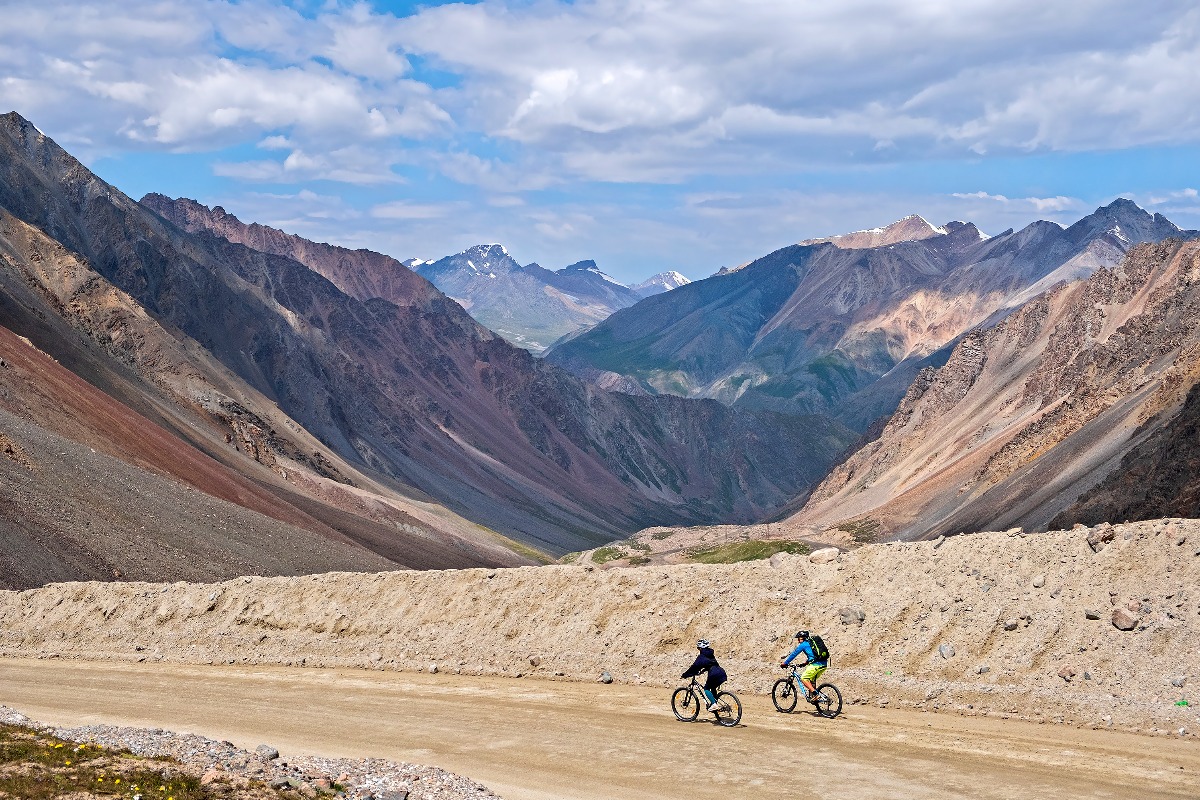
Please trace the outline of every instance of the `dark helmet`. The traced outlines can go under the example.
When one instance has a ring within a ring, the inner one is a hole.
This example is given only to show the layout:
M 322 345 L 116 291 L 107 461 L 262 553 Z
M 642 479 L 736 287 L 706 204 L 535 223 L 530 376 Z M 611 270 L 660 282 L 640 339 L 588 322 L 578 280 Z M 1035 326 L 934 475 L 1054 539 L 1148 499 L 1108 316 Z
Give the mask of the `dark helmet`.
M 700 639 L 696 644 L 697 648 L 702 650 L 703 649 L 710 647 L 709 641 L 705 639 Z
M 810 636 L 810 632 L 806 630 L 800 630 L 795 634 L 795 638 L 802 641 L 807 640 Z

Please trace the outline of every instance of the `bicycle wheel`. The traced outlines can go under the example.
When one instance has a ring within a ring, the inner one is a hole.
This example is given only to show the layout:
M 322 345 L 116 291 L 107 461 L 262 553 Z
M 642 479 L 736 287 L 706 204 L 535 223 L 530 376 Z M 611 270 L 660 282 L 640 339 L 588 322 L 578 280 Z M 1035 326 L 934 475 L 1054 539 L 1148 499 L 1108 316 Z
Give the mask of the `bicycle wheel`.
M 719 692 L 716 696 L 717 708 L 715 712 L 717 724 L 731 728 L 739 723 L 742 716 L 742 706 L 739 698 L 731 692 Z
M 694 721 L 699 714 L 699 703 L 690 689 L 686 687 L 681 687 L 676 689 L 671 698 L 671 707 L 676 717 L 681 721 Z
M 777 711 L 783 713 L 791 713 L 796 707 L 798 694 L 790 678 L 782 678 L 775 683 L 772 690 L 772 700 Z
M 816 687 L 817 695 L 816 710 L 819 715 L 828 718 L 835 718 L 842 711 L 842 697 L 837 687 L 831 684 L 823 684 Z

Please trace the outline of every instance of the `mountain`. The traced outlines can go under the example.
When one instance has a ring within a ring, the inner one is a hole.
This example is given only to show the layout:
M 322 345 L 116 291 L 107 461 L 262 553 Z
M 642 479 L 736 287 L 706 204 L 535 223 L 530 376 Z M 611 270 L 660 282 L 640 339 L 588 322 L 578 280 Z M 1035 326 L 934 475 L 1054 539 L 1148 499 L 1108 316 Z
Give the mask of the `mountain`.
M 43 200 L 57 188 L 48 184 L 15 189 L 24 176 L 10 136 L 0 134 L 0 451 L 0 587 L 23 588 L 65 580 L 219 580 L 241 575 L 527 564 L 533 559 L 494 535 L 436 505 L 418 492 L 384 484 L 351 466 L 188 338 L 163 326 L 72 251 L 7 210 L 25 200 Z M 54 161 L 62 155 L 39 146 L 31 126 L 18 119 L 0 118 L 0 131 L 34 137 L 34 150 Z M 60 164 L 77 173 L 78 166 L 63 158 Z
M 475 246 L 461 253 L 415 266 L 417 272 L 460 303 L 477 321 L 515 344 L 537 353 L 558 339 L 599 322 L 616 310 L 635 304 L 641 296 L 599 270 L 593 260 L 582 261 L 556 271 L 548 270 L 535 263 L 521 267 L 500 244 Z
M 358 299 L 294 258 L 250 248 L 198 226 L 191 232 L 122 195 L 14 113 L 0 117 L 0 209 L 5 215 L 7 309 L 0 323 L 26 337 L 90 384 L 225 463 L 242 464 L 277 494 L 306 507 L 329 496 L 339 498 L 327 516 L 345 526 L 335 509 L 364 521 L 363 540 L 376 516 L 412 540 L 432 537 L 422 521 L 440 515 L 434 500 L 469 519 L 552 554 L 594 546 L 647 525 L 746 521 L 763 516 L 814 485 L 850 439 L 849 431 L 825 419 L 731 410 L 714 402 L 622 395 L 597 390 L 492 334 L 423 279 L 388 261 L 389 285 L 409 287 L 394 299 Z M 513 553 L 487 531 L 463 531 L 458 544 Z M 35 258 L 13 231 L 43 242 Z M 297 258 L 323 250 L 287 240 Z M 402 523 L 388 515 L 403 506 L 416 522 Z
M 944 227 L 935 227 L 918 215 L 911 215 L 886 226 L 827 237 L 810 239 L 799 242 L 800 245 L 813 245 L 823 243 L 829 243 L 843 249 L 859 249 L 879 247 L 907 241 L 918 241 L 931 238 L 938 235 L 944 235 L 949 231 Z
M 785 412 L 828 413 L 859 432 L 893 411 L 920 367 L 943 363 L 950 345 L 974 326 L 987 324 L 1059 282 L 1079 279 L 1100 267 L 1115 265 L 1134 241 L 1193 235 L 1120 199 L 1066 229 L 1049 221 L 987 237 L 970 223 L 950 223 L 936 230 L 916 216 L 879 230 L 881 236 L 921 236 L 880 246 L 842 246 L 829 242 L 789 246 L 741 267 L 648 299 L 616 313 L 593 328 L 552 348 L 546 359 L 599 384 L 644 392 L 716 399 L 728 405 Z M 849 242 L 870 243 L 851 233 Z
M 820 530 L 841 527 L 895 539 L 926 538 L 965 531 L 1006 529 L 1015 526 L 1036 530 L 1105 521 L 1139 520 L 1200 514 L 1200 454 L 1196 434 L 1200 411 L 1200 242 L 1174 240 L 1136 246 L 1118 266 L 1099 268 L 1086 280 L 1061 285 L 1027 303 L 991 329 L 972 331 L 957 345 L 943 367 L 922 372 L 879 437 L 834 470 L 790 523 Z
M 630 287 L 636 293 L 643 298 L 671 290 L 689 284 L 690 280 L 677 271 L 668 271 L 659 273 L 642 282 Z
M 258 223 L 246 224 L 219 206 L 211 209 L 188 198 L 172 199 L 157 193 L 149 193 L 138 202 L 189 233 L 207 232 L 258 251 L 284 257 L 303 264 L 324 277 L 346 294 L 362 301 L 380 298 L 399 305 L 423 304 L 432 300 L 438 293 L 413 273 L 410 264 L 423 264 L 418 258 L 402 262 L 385 255 L 364 249 L 354 250 L 310 241 Z

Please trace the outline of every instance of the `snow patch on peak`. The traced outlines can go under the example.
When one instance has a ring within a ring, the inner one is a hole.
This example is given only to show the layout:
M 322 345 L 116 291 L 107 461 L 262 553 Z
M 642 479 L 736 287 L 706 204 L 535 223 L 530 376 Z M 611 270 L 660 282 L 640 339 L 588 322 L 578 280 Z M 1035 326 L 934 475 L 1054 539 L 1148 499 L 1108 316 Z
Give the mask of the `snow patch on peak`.
M 829 243 L 844 249 L 859 249 L 884 246 L 910 241 L 917 241 L 948 233 L 947 228 L 934 226 L 918 214 L 911 214 L 886 226 L 856 231 L 846 234 L 810 239 L 799 242 L 800 245 L 813 245 L 821 243 Z

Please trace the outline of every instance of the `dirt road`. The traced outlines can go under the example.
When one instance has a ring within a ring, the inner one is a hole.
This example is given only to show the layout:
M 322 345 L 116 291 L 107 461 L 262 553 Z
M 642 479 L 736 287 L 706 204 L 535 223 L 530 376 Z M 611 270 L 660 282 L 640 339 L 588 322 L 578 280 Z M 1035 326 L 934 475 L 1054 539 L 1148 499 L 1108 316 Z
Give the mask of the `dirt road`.
M 370 671 L 4 659 L 0 661 L 0 702 L 48 724 L 124 724 L 194 732 L 250 748 L 268 742 L 283 752 L 348 757 L 372 756 L 441 766 L 484 783 L 509 800 L 644 798 L 835 797 L 851 800 L 870 798 L 1104 798 L 1127 797 L 1195 798 L 1200 781 L 1200 743 L 1000 720 L 849 707 L 833 722 L 805 714 L 779 715 L 767 697 L 745 696 L 744 725 L 734 729 L 674 720 L 663 688 Z

